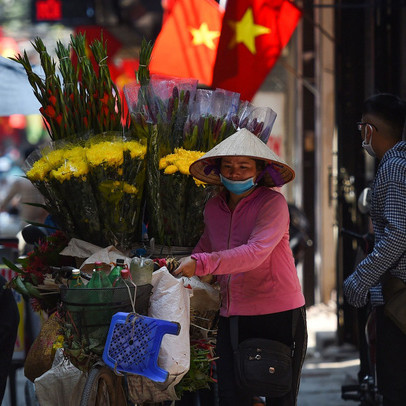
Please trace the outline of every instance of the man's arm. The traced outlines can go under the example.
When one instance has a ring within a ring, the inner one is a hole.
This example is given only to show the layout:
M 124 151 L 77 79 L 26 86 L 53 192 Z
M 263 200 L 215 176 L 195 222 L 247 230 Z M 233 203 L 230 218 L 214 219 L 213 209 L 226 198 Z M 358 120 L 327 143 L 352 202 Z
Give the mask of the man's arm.
M 384 223 L 383 231 L 375 245 L 373 250 L 357 267 L 354 273 L 347 278 L 344 282 L 344 293 L 349 303 L 356 307 L 363 307 L 368 301 L 368 295 L 371 288 L 379 283 L 382 276 L 385 272 L 395 269 L 401 258 L 406 252 L 406 217 L 404 213 L 406 212 L 406 185 L 402 183 L 387 180 L 384 185 L 384 190 L 378 190 L 378 198 L 382 199 L 383 214 L 381 219 L 376 220 Z

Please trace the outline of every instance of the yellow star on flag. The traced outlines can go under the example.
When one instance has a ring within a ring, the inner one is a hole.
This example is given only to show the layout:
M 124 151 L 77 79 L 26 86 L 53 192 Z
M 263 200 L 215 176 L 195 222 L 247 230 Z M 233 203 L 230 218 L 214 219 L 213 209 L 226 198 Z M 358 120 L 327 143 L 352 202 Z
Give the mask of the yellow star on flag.
M 215 39 L 219 37 L 220 35 L 220 31 L 210 31 L 208 27 L 207 23 L 202 23 L 199 29 L 194 28 L 190 28 L 190 31 L 193 37 L 192 41 L 193 45 L 200 45 L 202 44 L 206 46 L 210 49 L 215 49 L 216 47 L 213 41 Z
M 228 21 L 228 23 L 235 32 L 235 34 L 232 40 L 229 45 L 230 49 L 236 46 L 237 44 L 242 43 L 245 45 L 252 54 L 256 54 L 255 39 L 257 36 L 270 33 L 271 29 L 267 27 L 255 24 L 253 15 L 252 8 L 249 7 L 240 21 Z

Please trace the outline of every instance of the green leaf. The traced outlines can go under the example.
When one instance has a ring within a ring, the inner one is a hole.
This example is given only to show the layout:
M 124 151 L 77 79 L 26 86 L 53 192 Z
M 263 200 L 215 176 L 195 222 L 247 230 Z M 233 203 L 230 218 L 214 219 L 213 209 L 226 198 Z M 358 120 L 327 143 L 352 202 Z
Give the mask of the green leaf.
M 27 202 L 22 202 L 22 204 L 28 205 L 30 206 L 42 208 L 46 210 L 47 210 L 47 206 L 43 204 L 39 203 Z
M 26 220 L 27 223 L 34 226 L 46 228 L 55 230 L 59 230 L 58 229 L 57 227 L 45 224 L 32 221 L 30 221 Z
M 17 266 L 12 262 L 6 258 L 4 256 L 2 259 L 4 264 L 9 268 L 14 271 L 20 274 L 24 274 L 24 271 Z

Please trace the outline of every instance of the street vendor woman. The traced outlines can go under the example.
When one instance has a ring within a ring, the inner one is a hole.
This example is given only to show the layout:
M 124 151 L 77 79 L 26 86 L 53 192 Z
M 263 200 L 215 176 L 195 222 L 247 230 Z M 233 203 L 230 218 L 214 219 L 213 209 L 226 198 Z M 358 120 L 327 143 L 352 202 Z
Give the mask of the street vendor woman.
M 191 165 L 190 172 L 194 177 L 209 184 L 224 186 L 218 194 L 207 202 L 204 212 L 205 230 L 191 256 L 181 258 L 179 267 L 173 273 L 187 277 L 211 275 L 215 276 L 220 286 L 222 300 L 216 347 L 217 365 L 220 405 L 248 406 L 252 404 L 252 394 L 239 390 L 234 377 L 233 353 L 230 335 L 230 319 L 238 315 L 238 342 L 251 338 L 266 338 L 279 341 L 294 347 L 292 390 L 282 397 L 267 399 L 267 405 L 288 406 L 296 405 L 302 367 L 307 347 L 307 337 L 305 303 L 289 243 L 289 215 L 287 202 L 282 194 L 271 188 L 281 186 L 294 178 L 294 171 L 258 138 L 246 129 L 242 129 L 220 143 Z

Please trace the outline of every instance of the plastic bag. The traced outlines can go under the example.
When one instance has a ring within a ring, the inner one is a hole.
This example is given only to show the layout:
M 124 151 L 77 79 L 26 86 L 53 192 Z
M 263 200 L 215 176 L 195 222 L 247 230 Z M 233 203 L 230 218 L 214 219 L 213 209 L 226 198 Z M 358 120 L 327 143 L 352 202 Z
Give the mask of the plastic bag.
M 83 373 L 67 360 L 64 358 L 62 349 L 58 349 L 56 352 L 52 368 L 34 381 L 35 385 L 35 390 L 38 401 L 41 406 L 75 406 L 79 405 L 83 389 L 86 382 L 87 375 Z
M 160 351 L 158 358 L 158 365 L 169 372 L 169 378 L 163 383 L 159 383 L 153 382 L 145 377 L 135 375 L 133 376 L 128 376 L 129 394 L 131 399 L 134 403 L 153 402 L 159 402 L 165 400 L 178 400 L 174 389 L 189 369 L 190 363 L 190 340 L 189 336 L 190 322 L 190 290 L 185 288 L 181 279 L 177 279 L 170 274 L 166 267 L 164 267 L 153 273 L 152 280 L 153 289 L 148 316 L 165 320 L 178 322 L 182 327 L 178 336 L 166 335 L 163 338 Z

